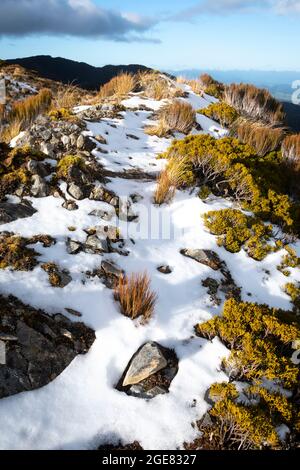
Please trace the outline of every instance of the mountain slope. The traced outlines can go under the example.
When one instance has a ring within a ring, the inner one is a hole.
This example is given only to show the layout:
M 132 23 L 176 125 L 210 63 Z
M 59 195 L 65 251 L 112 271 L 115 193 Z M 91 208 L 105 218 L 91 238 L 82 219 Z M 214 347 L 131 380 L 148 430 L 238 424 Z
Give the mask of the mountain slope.
M 82 62 L 78 62 L 58 57 L 55 58 L 45 55 L 31 57 L 6 60 L 7 64 L 17 64 L 28 69 L 36 71 L 41 77 L 65 83 L 73 83 L 83 88 L 91 90 L 99 89 L 100 86 L 108 82 L 110 79 L 124 71 L 125 72 L 136 73 L 139 71 L 149 70 L 148 68 L 142 65 L 130 64 L 132 65 L 120 65 L 116 66 L 112 65 L 107 65 L 103 67 L 94 67 Z

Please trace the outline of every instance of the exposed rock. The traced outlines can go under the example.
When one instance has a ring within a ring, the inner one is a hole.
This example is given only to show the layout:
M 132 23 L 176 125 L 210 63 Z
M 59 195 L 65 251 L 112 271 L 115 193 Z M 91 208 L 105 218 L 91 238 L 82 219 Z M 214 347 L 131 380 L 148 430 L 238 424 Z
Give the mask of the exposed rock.
M 89 199 L 96 201 L 106 202 L 107 203 L 116 207 L 119 205 L 119 199 L 114 192 L 111 191 L 101 185 L 102 186 L 97 186 L 93 188 L 90 194 Z
M 44 181 L 42 177 L 37 174 L 32 176 L 32 179 L 33 183 L 30 191 L 33 196 L 36 197 L 45 197 L 49 196 L 50 192 L 50 188 L 49 184 Z
M 77 140 L 76 145 L 78 150 L 82 150 L 90 152 L 96 148 L 96 144 L 87 136 L 85 136 L 82 134 L 80 134 Z
M 40 145 L 40 150 L 46 155 L 51 158 L 55 158 L 55 145 L 52 143 L 45 142 L 41 142 Z
M 27 168 L 30 173 L 34 175 L 38 175 L 42 177 L 46 177 L 49 174 L 44 164 L 35 160 L 30 159 L 27 163 Z
M 72 278 L 69 273 L 65 270 L 61 270 L 55 263 L 45 263 L 41 265 L 41 267 L 44 271 L 48 273 L 49 277 L 49 281 L 50 283 L 53 287 L 62 288 L 66 287 L 72 280 Z
M 67 248 L 67 252 L 72 255 L 74 255 L 80 252 L 83 248 L 81 243 L 77 241 L 72 240 L 69 238 L 68 237 L 66 244 Z
M 220 285 L 220 283 L 216 280 L 212 278 L 208 278 L 202 281 L 202 286 L 206 288 L 207 288 L 210 299 L 213 304 L 219 306 L 221 303 L 221 299 L 217 296 Z
M 117 387 L 117 390 L 124 391 L 129 395 L 146 399 L 151 399 L 158 395 L 168 393 L 171 383 L 178 371 L 178 359 L 174 351 L 163 347 L 157 343 L 150 342 L 143 345 L 132 358 L 126 370 Z
M 164 266 L 160 266 L 156 269 L 163 274 L 168 275 L 166 274 L 171 274 L 172 272 L 172 271 L 171 267 L 167 265 L 162 265 Z
M 1 203 L 0 204 L 0 224 L 4 224 L 17 220 L 17 219 L 30 217 L 35 213 L 37 212 L 32 206 L 23 204 L 17 204 L 5 202 Z
M 76 310 L 69 308 L 65 308 L 65 309 L 69 314 L 74 316 L 77 317 L 82 317 L 82 314 Z
M 74 199 L 78 200 L 82 200 L 85 199 L 86 195 L 86 193 L 85 188 L 83 188 L 72 182 L 73 183 L 69 184 L 67 190 L 70 196 L 71 195 Z
M 103 145 L 107 145 L 107 140 L 102 136 L 98 134 L 99 135 L 97 135 L 93 138 L 98 142 Z
M 129 385 L 139 384 L 138 383 L 159 371 L 167 366 L 167 361 L 164 356 L 158 344 L 153 342 L 147 343 L 142 347 L 131 361 L 129 367 L 122 384 L 125 387 Z
M 102 261 L 100 269 L 97 269 L 92 272 L 86 272 L 87 276 L 92 277 L 98 276 L 103 282 L 106 286 L 107 288 L 112 289 L 115 287 L 120 277 L 124 275 L 125 274 L 123 270 L 116 265 L 115 263 L 107 261 Z
M 130 198 L 132 202 L 132 203 L 136 204 L 134 203 L 138 203 L 145 198 L 142 197 L 144 196 L 139 195 L 141 194 L 135 193 L 133 194 L 132 195 L 131 193 Z
M 62 207 L 70 211 L 73 211 L 78 209 L 78 205 L 74 202 L 76 201 L 68 200 L 66 200 L 62 205 Z
M 181 254 L 194 260 L 200 263 L 201 264 L 205 265 L 216 271 L 221 269 L 223 265 L 223 263 L 219 257 L 216 253 L 210 250 L 194 249 L 183 249 L 182 251 L 181 249 Z
M 114 214 L 110 212 L 110 213 L 104 210 L 98 209 L 96 209 L 89 213 L 90 216 L 93 216 L 98 217 L 105 221 L 109 221 L 113 219 Z
M 86 242 L 84 246 L 84 251 L 87 253 L 92 254 L 96 254 L 109 253 L 109 248 L 107 240 L 102 238 L 99 238 L 95 235 L 89 235 L 86 240 Z
M 36 389 L 46 385 L 59 376 L 78 354 L 86 354 L 95 340 L 95 332 L 81 323 L 74 323 L 64 316 L 59 314 L 52 317 L 40 310 L 36 310 L 23 304 L 14 297 L 5 298 L 0 296 L 0 333 L 4 336 L 10 336 L 17 339 L 11 340 L 4 340 L 5 348 L 6 364 L 0 364 L 0 398 L 7 397 L 22 392 Z

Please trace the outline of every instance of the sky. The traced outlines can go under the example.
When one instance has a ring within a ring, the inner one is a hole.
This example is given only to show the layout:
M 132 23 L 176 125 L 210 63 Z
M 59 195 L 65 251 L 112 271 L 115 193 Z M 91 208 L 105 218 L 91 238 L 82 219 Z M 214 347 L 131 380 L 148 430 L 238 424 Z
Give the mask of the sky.
M 122 64 L 137 63 L 164 70 L 173 70 L 195 68 L 199 69 L 242 70 L 293 70 L 300 71 L 300 0 L 150 0 L 0 0 L 0 58 L 15 58 L 46 54 L 55 57 L 59 56 L 100 66 L 108 64 Z

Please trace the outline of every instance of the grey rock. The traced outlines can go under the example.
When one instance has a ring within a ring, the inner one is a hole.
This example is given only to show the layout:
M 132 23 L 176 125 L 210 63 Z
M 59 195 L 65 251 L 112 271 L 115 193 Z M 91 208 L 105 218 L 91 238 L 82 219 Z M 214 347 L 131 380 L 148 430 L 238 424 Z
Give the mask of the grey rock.
M 63 135 L 61 138 L 61 140 L 62 144 L 66 147 L 68 147 L 70 143 L 70 137 L 66 135 Z
M 40 133 L 40 138 L 45 142 L 49 141 L 50 140 L 52 136 L 52 132 L 48 129 L 45 130 Z
M 46 385 L 52 381 L 64 371 L 78 354 L 86 354 L 95 340 L 95 332 L 82 323 L 72 322 L 66 317 L 60 314 L 52 317 L 41 311 L 25 305 L 13 297 L 8 298 L 0 296 L 0 335 L 13 337 L 15 339 L 5 343 L 6 364 L 0 364 L 0 398 L 11 396 L 23 392 L 37 389 Z
M 156 269 L 163 274 L 168 275 L 166 274 L 170 274 L 172 273 L 172 269 L 167 265 L 162 265 L 164 266 L 160 266 Z
M 43 142 L 41 142 L 40 147 L 41 152 L 43 152 L 43 153 L 51 158 L 55 158 L 55 145 L 54 145 L 51 140 L 51 143 Z
M 73 182 L 69 184 L 67 190 L 70 196 L 71 195 L 74 199 L 79 200 L 83 200 L 86 196 L 84 189 L 79 186 Z
M 8 223 L 14 221 L 18 219 L 30 217 L 35 213 L 37 212 L 34 208 L 28 205 L 22 204 L 17 204 L 5 202 L 1 203 L 0 204 L 0 225 Z
M 66 244 L 68 254 L 74 255 L 82 251 L 82 245 L 80 242 L 72 240 L 69 238 L 68 237 Z
M 98 217 L 105 221 L 111 221 L 114 215 L 113 213 L 110 213 L 104 210 L 103 210 L 96 209 L 89 213 L 90 216 L 93 216 Z
M 221 269 L 223 265 L 223 263 L 219 257 L 216 253 L 210 250 L 194 249 L 183 249 L 185 250 L 181 250 L 181 254 L 194 260 L 201 264 L 205 265 L 216 271 Z
M 33 183 L 31 189 L 31 194 L 35 197 L 45 197 L 49 196 L 50 192 L 50 186 L 44 181 L 42 177 L 37 174 L 32 176 L 32 179 Z
M 84 245 L 84 250 L 86 253 L 93 254 L 109 253 L 109 249 L 108 244 L 106 239 L 101 239 L 99 238 L 95 235 L 89 235 L 86 240 L 85 247 Z
M 153 342 L 148 342 L 139 350 L 132 360 L 123 381 L 123 387 L 137 384 L 143 380 L 154 374 L 167 366 L 168 363 L 160 347 L 157 343 Z
M 70 211 L 73 211 L 78 209 L 78 205 L 74 202 L 76 201 L 66 200 L 62 205 L 62 207 Z
M 82 150 L 90 152 L 96 148 L 96 144 L 87 136 L 80 134 L 77 140 L 77 144 L 76 142 L 77 148 L 78 150 Z
M 36 174 L 42 177 L 46 177 L 48 173 L 46 167 L 45 169 L 45 165 L 35 160 L 29 160 L 27 164 L 27 168 L 30 173 L 32 174 Z

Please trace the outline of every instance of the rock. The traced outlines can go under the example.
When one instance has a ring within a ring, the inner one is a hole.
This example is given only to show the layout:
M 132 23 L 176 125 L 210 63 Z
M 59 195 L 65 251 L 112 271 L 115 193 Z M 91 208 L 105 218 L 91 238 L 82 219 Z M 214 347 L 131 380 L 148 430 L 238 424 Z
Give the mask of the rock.
M 76 145 L 78 150 L 82 150 L 90 152 L 96 148 L 96 144 L 87 136 L 80 134 L 77 140 Z
M 95 138 L 95 140 L 98 140 L 96 141 L 103 145 L 107 145 L 107 141 L 104 137 L 100 135 L 97 135 L 93 138 Z
M 159 395 L 168 393 L 171 384 L 178 371 L 178 359 L 174 351 L 166 348 L 154 342 L 149 342 L 142 346 L 132 358 L 116 389 L 124 392 L 129 395 L 145 399 L 151 399 Z
M 70 137 L 66 135 L 64 135 L 61 137 L 61 141 L 64 146 L 67 147 L 70 145 Z
M 37 212 L 34 208 L 29 205 L 21 204 L 17 204 L 5 202 L 1 203 L 0 204 L 0 225 L 8 223 L 17 220 L 17 219 L 30 217 Z
M 103 280 L 103 281 L 107 288 L 113 289 L 121 276 L 122 276 L 126 273 L 123 270 L 113 263 L 111 262 L 106 261 L 102 261 L 101 266 L 100 272 L 100 276 Z
M 62 207 L 70 211 L 73 211 L 78 209 L 78 205 L 74 202 L 76 201 L 68 200 L 66 200 L 62 205 Z
M 114 215 L 113 213 L 110 213 L 104 210 L 103 210 L 96 209 L 89 213 L 90 216 L 93 216 L 98 217 L 105 221 L 111 221 Z
M 166 274 L 170 274 L 172 273 L 172 269 L 167 265 L 162 265 L 164 266 L 160 266 L 156 269 L 163 274 L 168 275 Z
M 67 249 L 68 254 L 74 255 L 80 252 L 83 248 L 81 243 L 77 241 L 72 240 L 69 238 L 68 238 L 66 243 Z
M 25 305 L 12 296 L 8 298 L 0 296 L 0 333 L 7 336 L 11 336 L 17 339 L 4 342 L 6 359 L 5 364 L 0 364 L 0 398 L 11 396 L 15 394 L 40 388 L 51 382 L 63 372 L 78 354 L 86 354 L 95 340 L 95 332 L 82 323 L 73 322 L 61 314 L 51 317 L 41 310 L 37 310 Z
M 109 249 L 107 240 L 98 238 L 96 235 L 89 235 L 86 240 L 86 242 L 84 246 L 84 251 L 87 253 L 92 254 L 96 254 L 109 253 Z
M 67 190 L 70 196 L 71 195 L 74 199 L 78 200 L 81 200 L 85 199 L 86 195 L 84 188 L 82 188 L 76 184 L 72 182 L 73 183 L 69 184 Z
M 78 317 L 82 317 L 82 314 L 76 310 L 69 308 L 65 308 L 65 309 L 70 315 Z
M 96 229 L 96 234 L 99 238 L 106 239 L 108 238 L 109 240 L 114 241 L 118 240 L 119 231 L 117 227 L 111 225 L 107 225 L 105 226 L 97 226 Z
M 53 287 L 62 288 L 66 287 L 72 280 L 72 278 L 69 273 L 69 272 L 65 270 L 61 270 L 56 264 L 52 263 L 45 263 L 41 265 L 41 267 L 44 271 L 48 273 L 49 277 L 49 281 L 50 283 Z
M 32 196 L 37 197 L 45 197 L 49 196 L 50 192 L 50 186 L 44 181 L 42 177 L 37 174 L 32 176 L 32 179 L 33 183 L 30 191 Z
M 45 165 L 35 160 L 29 160 L 27 163 L 27 168 L 30 173 L 34 175 L 36 174 L 42 177 L 46 177 L 48 174 L 48 172 L 46 168 L 45 169 Z
M 55 158 L 55 145 L 52 143 L 41 142 L 40 145 L 40 149 L 43 153 L 51 158 Z
M 185 256 L 190 258 L 200 263 L 201 264 L 205 265 L 216 271 L 221 269 L 223 265 L 223 263 L 219 257 L 216 253 L 210 250 L 194 249 L 183 249 L 180 253 Z
M 167 361 L 160 347 L 157 343 L 153 342 L 149 342 L 144 345 L 137 353 L 131 361 L 127 372 L 123 381 L 123 387 L 137 384 L 143 380 L 154 374 L 167 366 Z
M 48 129 L 45 130 L 40 133 L 40 138 L 45 142 L 49 141 L 52 137 L 52 132 Z
M 145 198 L 142 197 L 144 196 L 139 195 L 141 194 L 135 193 L 130 195 L 130 197 L 133 204 L 138 203 Z

